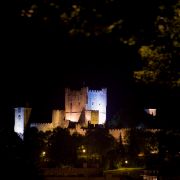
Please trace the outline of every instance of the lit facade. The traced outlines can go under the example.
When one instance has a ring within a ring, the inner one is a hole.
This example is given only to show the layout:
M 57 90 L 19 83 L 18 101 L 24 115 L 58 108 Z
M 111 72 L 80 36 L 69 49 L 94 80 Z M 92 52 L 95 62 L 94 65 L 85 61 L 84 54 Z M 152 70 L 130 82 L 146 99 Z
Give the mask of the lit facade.
M 15 119 L 14 128 L 14 132 L 18 133 L 23 139 L 24 130 L 27 125 L 30 115 L 31 111 L 31 108 L 18 107 L 18 108 L 13 109 L 15 110 Z
M 156 109 L 154 108 L 147 108 L 149 109 L 145 109 L 146 113 L 153 116 L 156 116 Z
M 65 119 L 74 122 L 78 122 L 83 111 L 85 111 L 85 107 L 87 103 L 87 97 L 88 89 L 87 87 L 83 87 L 85 88 L 81 88 L 78 92 L 78 90 L 72 90 L 68 88 L 65 89 Z
M 107 89 L 103 89 L 99 91 L 95 90 L 89 90 L 88 93 L 88 100 L 86 108 L 88 110 L 94 110 L 99 112 L 98 124 L 104 124 L 106 120 L 106 115 L 107 99 Z
M 70 121 L 65 121 L 64 118 L 65 115 L 64 110 L 53 110 L 52 113 L 52 119 L 51 123 L 32 123 L 31 122 L 30 127 L 35 127 L 40 131 L 46 132 L 47 131 L 51 131 L 55 128 L 59 127 L 64 128 L 68 128 L 69 122 Z
M 90 90 L 86 87 L 83 88 L 77 91 L 66 88 L 65 91 L 65 119 L 74 122 L 79 122 L 79 119 L 82 118 L 82 117 L 84 113 L 84 121 L 86 125 L 89 120 L 90 124 L 93 116 L 94 118 L 94 114 L 96 114 L 96 124 L 103 124 L 106 122 L 106 116 L 107 96 L 107 90 L 106 88 L 101 90 Z M 92 124 L 95 124 L 95 123 L 94 119 Z

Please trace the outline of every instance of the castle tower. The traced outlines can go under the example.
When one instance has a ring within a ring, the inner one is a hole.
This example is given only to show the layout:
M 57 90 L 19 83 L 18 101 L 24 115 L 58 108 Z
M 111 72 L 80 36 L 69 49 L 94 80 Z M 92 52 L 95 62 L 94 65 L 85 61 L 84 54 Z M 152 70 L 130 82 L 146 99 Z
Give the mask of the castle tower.
M 152 116 L 156 116 L 156 111 L 158 111 L 154 108 L 147 108 L 149 109 L 145 109 L 145 112 L 150 115 Z
M 18 133 L 21 137 L 23 140 L 23 137 L 24 131 L 27 125 L 31 112 L 31 108 L 17 107 L 18 108 L 14 108 L 15 112 L 15 119 L 14 128 L 14 132 Z
M 52 113 L 52 120 L 53 128 L 59 127 L 63 128 L 67 128 L 69 123 L 69 121 L 66 121 L 64 120 L 65 116 L 64 110 L 53 110 Z
M 91 122 L 91 119 L 93 122 L 91 123 L 95 124 L 104 124 L 106 120 L 106 116 L 107 96 L 107 89 L 105 88 L 101 90 L 88 90 L 87 86 L 78 90 L 71 90 L 67 88 L 65 90 L 65 119 L 74 122 L 78 122 L 81 116 L 81 121 L 83 121 L 86 123 L 85 124 L 89 121 Z M 81 115 L 84 109 L 85 111 L 85 115 L 84 120 L 82 120 L 82 115 Z
M 88 101 L 86 109 L 89 110 L 94 110 L 99 112 L 98 124 L 104 124 L 106 120 L 106 115 L 107 99 L 107 89 L 105 88 L 101 90 L 89 90 L 88 93 Z
M 65 89 L 65 120 L 69 120 L 73 122 L 78 122 L 82 112 L 85 108 L 87 103 L 88 93 L 88 89 L 89 88 L 85 87 L 78 90 L 72 90 L 68 88 Z

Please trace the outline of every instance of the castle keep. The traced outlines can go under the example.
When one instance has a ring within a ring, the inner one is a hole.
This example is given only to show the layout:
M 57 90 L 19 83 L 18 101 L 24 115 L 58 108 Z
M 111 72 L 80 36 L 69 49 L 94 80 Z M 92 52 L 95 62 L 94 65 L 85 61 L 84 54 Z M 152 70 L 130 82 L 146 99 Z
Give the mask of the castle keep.
M 89 90 L 87 89 L 89 88 L 85 87 L 78 91 L 77 91 L 66 88 L 65 91 L 65 119 L 74 122 L 79 122 L 86 125 L 89 121 L 92 124 L 104 124 L 106 120 L 106 116 L 107 96 L 107 89 L 97 90 Z

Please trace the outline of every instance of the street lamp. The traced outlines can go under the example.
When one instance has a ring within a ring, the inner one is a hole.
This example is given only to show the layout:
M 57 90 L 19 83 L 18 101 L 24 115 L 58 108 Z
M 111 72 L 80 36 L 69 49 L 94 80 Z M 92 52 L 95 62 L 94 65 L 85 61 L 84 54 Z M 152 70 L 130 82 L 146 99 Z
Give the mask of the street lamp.
M 86 153 L 86 149 L 83 149 L 82 152 L 85 153 Z
M 46 154 L 46 152 L 44 150 L 42 153 L 43 158 Z

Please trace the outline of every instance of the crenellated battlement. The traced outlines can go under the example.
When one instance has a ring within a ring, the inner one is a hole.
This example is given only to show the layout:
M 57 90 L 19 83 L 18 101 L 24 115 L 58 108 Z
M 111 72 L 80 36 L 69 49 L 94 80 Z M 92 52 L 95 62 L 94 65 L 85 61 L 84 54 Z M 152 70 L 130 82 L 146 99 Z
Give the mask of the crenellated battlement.
M 69 88 L 65 88 L 65 95 L 74 95 L 83 94 L 84 92 L 88 92 L 88 87 L 84 87 L 78 90 L 73 90 Z
M 30 127 L 40 126 L 51 125 L 53 123 L 32 123 L 31 122 Z
M 52 131 L 54 128 L 52 123 L 34 123 L 29 126 L 31 127 L 35 127 L 39 130 L 37 131 L 43 131 L 44 132 L 48 131 Z
M 109 134 L 113 136 L 119 143 L 120 140 L 120 136 L 123 144 L 127 144 L 126 138 L 127 136 L 127 134 L 130 130 L 130 128 L 123 128 L 119 129 L 109 129 Z
M 88 93 L 99 93 L 106 94 L 107 92 L 107 88 L 103 88 L 100 90 L 88 90 Z
M 146 131 L 148 131 L 152 133 L 156 133 L 162 130 L 158 129 L 146 129 Z
M 82 126 L 80 124 L 76 124 L 75 128 L 70 128 L 68 129 L 71 135 L 73 135 L 75 133 L 79 134 L 83 136 L 85 136 L 87 132 L 87 130 L 80 127 Z

